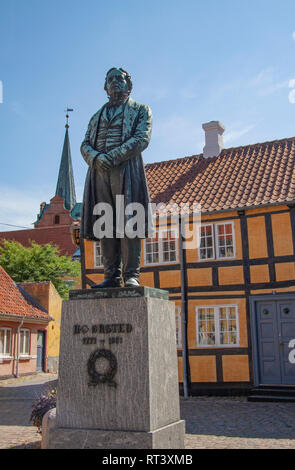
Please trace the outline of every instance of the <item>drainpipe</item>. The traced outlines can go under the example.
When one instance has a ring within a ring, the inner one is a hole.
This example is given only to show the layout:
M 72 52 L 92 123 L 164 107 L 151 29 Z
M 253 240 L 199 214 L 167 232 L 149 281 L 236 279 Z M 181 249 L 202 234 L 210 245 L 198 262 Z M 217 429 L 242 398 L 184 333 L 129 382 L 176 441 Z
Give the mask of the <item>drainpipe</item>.
M 180 257 L 181 279 L 181 285 L 182 317 L 182 353 L 183 375 L 184 398 L 188 400 L 188 377 L 189 373 L 188 368 L 188 356 L 187 333 L 187 306 L 186 283 L 186 279 L 185 252 L 183 244 L 183 237 L 181 229 L 181 216 L 179 219 L 180 251 Z
M 24 317 L 23 316 L 20 324 L 19 324 L 17 332 L 17 351 L 16 368 L 16 373 L 15 375 L 17 379 L 18 377 L 19 359 L 19 350 L 20 330 L 23 325 L 24 321 Z

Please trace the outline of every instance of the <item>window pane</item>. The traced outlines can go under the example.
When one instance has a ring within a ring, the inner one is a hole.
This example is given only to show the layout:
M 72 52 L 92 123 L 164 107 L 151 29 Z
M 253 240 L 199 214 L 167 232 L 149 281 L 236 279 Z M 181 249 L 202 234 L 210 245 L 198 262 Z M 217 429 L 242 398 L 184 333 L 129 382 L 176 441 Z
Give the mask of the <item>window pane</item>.
M 198 311 L 198 345 L 215 345 L 215 330 L 214 309 L 212 308 L 200 308 Z
M 5 354 L 9 355 L 11 350 L 11 330 L 6 330 L 6 341 L 5 350 Z
M 206 249 L 201 248 L 200 251 L 200 259 L 205 259 L 207 258 L 207 254 Z
M 233 252 L 233 247 L 227 247 L 226 250 L 226 256 L 228 257 L 232 257 L 234 253 Z
M 219 256 L 221 257 L 225 257 L 225 248 L 222 248 L 222 246 L 219 250 Z
M 232 319 L 236 318 L 236 309 L 233 307 L 229 307 L 229 318 L 234 318 Z
M 169 261 L 169 253 L 168 252 L 164 252 L 163 255 L 163 261 Z
M 157 263 L 159 262 L 158 249 L 158 235 L 157 235 L 153 238 L 149 238 L 145 240 L 145 241 L 146 261 L 145 259 L 146 264 Z
M 221 307 L 219 311 L 220 311 L 220 318 L 226 318 L 226 308 Z
M 30 347 L 29 349 L 30 337 L 30 333 L 31 332 L 27 331 L 25 333 L 25 354 L 29 354 L 29 351 Z
M 4 330 L 0 330 L 0 354 L 3 354 L 4 352 Z
M 233 228 L 231 223 L 229 224 L 221 224 L 217 226 L 217 235 L 218 251 L 219 255 L 217 255 L 221 258 L 232 257 L 234 256 L 233 237 Z
M 223 333 L 223 331 L 227 331 L 227 321 L 225 320 L 221 320 L 220 323 L 220 329 Z
M 165 232 L 161 232 L 161 240 L 162 240 L 160 244 L 161 252 L 162 252 L 161 257 L 163 262 L 171 262 L 176 261 L 177 257 L 176 256 L 176 244 L 175 235 L 174 231 L 169 231 Z
M 221 344 L 230 344 L 229 342 L 228 333 L 221 333 Z
M 175 252 L 171 252 L 170 255 L 170 261 L 176 261 L 176 252 L 174 251 Z
M 225 224 L 225 233 L 228 234 L 232 234 L 232 224 Z
M 238 338 L 237 332 L 237 328 L 236 307 L 220 307 L 219 310 L 219 318 L 220 340 L 220 345 L 226 345 L 237 344 Z
M 199 309 L 198 316 L 199 314 L 199 320 L 205 319 L 206 317 L 205 310 L 203 309 Z
M 154 253 L 153 256 L 153 261 L 151 262 L 155 263 L 158 263 L 159 262 L 159 258 L 158 253 Z
M 20 353 L 23 353 L 24 349 L 24 333 L 22 329 L 20 332 Z
M 213 258 L 213 249 L 212 248 L 208 248 L 207 251 L 207 258 Z
M 152 263 L 152 255 L 151 254 L 147 254 L 146 259 L 146 263 Z
M 200 255 L 200 259 L 208 259 L 213 258 L 213 245 L 212 226 L 210 225 L 206 225 L 201 227 L 200 234 L 200 246 L 199 251 Z
M 206 225 L 206 231 L 205 231 L 207 236 L 210 235 L 212 235 L 212 226 L 208 225 L 207 227 Z
M 102 266 L 103 264 L 102 254 L 101 243 L 100 241 L 96 241 L 95 261 L 95 266 L 98 267 Z

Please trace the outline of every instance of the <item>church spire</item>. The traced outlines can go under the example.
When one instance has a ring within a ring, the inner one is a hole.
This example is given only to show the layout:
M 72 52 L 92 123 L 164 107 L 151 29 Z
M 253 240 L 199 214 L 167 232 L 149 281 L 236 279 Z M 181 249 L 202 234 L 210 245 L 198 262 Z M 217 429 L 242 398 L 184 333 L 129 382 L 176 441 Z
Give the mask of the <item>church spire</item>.
M 63 198 L 65 202 L 64 204 L 66 209 L 72 210 L 76 203 L 76 197 L 74 180 L 71 155 L 69 138 L 68 127 L 69 129 L 68 120 L 69 115 L 67 113 L 66 117 L 67 121 L 65 127 L 66 129 L 64 142 L 61 161 L 60 165 L 56 191 L 55 195 Z M 73 110 L 68 108 L 67 108 L 67 112 Z

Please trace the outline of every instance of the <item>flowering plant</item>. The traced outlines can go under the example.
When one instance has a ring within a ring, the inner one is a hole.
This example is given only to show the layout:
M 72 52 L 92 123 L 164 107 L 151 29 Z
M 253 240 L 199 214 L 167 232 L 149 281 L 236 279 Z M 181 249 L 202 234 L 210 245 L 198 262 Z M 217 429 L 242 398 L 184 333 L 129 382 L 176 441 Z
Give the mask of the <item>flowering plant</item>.
M 30 419 L 33 423 L 33 425 L 37 427 L 37 432 L 41 434 L 42 432 L 42 420 L 45 413 L 51 409 L 56 407 L 57 388 L 56 387 L 47 392 L 42 393 L 40 397 L 36 399 L 33 405 L 32 411 Z

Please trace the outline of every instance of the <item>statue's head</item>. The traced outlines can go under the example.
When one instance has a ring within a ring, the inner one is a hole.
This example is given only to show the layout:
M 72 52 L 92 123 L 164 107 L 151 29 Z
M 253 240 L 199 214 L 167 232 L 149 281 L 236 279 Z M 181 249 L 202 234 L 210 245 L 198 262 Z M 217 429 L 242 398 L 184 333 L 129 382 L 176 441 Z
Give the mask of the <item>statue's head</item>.
M 126 71 L 121 68 L 111 68 L 106 75 L 104 88 L 110 98 L 120 95 L 125 95 L 129 96 L 131 92 L 132 88 L 132 84 L 131 77 Z

